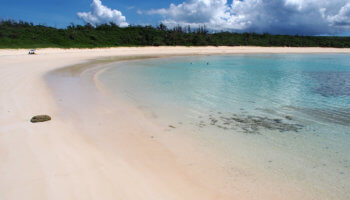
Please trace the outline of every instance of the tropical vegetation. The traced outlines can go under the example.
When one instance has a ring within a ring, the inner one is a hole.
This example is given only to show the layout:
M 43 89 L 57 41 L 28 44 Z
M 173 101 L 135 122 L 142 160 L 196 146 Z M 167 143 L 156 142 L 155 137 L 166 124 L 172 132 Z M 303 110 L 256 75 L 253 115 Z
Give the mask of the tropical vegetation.
M 341 48 L 350 47 L 350 37 L 324 36 L 273 35 L 267 34 L 226 32 L 228 31 L 214 32 L 208 31 L 205 26 L 194 29 L 189 26 L 184 27 L 178 26 L 171 28 L 167 28 L 163 23 L 156 27 L 148 26 L 136 26 L 120 27 L 113 23 L 100 25 L 95 27 L 90 24 L 82 25 L 76 25 L 72 24 L 65 28 L 57 28 L 20 21 L 5 20 L 0 22 L 0 48 L 41 48 L 45 47 L 78 48 L 110 47 L 125 46 L 197 46 L 275 46 L 298 47 L 334 47 Z

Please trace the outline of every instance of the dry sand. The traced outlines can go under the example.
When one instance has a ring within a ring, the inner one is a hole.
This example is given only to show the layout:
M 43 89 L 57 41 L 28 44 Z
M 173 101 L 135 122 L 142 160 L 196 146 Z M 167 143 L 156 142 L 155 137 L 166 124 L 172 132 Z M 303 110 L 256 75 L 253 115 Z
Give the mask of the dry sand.
M 176 199 L 180 200 L 191 199 L 313 199 L 312 195 L 305 194 L 287 183 L 281 183 L 245 169 L 236 168 L 236 177 L 226 172 L 224 167 L 214 162 L 210 153 L 196 146 L 196 142 L 178 136 L 165 136 L 164 131 L 132 106 L 114 99 L 108 94 L 94 77 L 97 70 L 93 68 L 85 68 L 80 64 L 96 59 L 111 57 L 186 55 L 208 54 L 255 53 L 350 53 L 350 49 L 304 48 L 223 47 L 142 47 L 136 48 L 74 49 L 39 49 L 36 56 L 27 55 L 27 50 L 0 50 L 0 200 L 45 199 L 69 200 L 104 199 L 150 199 L 155 200 Z M 36 124 L 30 123 L 30 117 L 39 114 L 50 114 L 52 121 Z M 56 70 L 76 64 L 75 68 Z

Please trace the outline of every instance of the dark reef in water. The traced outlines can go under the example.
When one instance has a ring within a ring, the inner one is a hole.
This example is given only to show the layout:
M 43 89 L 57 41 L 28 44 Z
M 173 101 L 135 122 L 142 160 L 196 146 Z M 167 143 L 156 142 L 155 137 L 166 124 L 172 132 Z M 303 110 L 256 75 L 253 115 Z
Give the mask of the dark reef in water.
M 270 130 L 284 132 L 292 131 L 293 132 L 297 132 L 304 127 L 299 124 L 286 123 L 285 120 L 291 121 L 292 119 L 290 116 L 286 117 L 288 119 L 281 119 L 264 117 L 258 116 L 246 115 L 242 115 L 232 114 L 227 116 L 220 114 L 217 116 L 209 115 L 207 121 L 202 120 L 197 124 L 201 128 L 208 126 L 215 126 L 218 128 L 225 130 L 241 130 L 246 133 L 258 133 L 262 130 Z
M 350 109 L 348 108 L 335 108 L 329 109 L 321 108 L 323 109 L 317 108 L 299 108 L 297 107 L 289 106 L 285 108 L 287 108 L 290 110 L 296 111 L 307 115 L 318 120 L 320 120 L 328 123 L 332 123 L 345 126 L 350 126 Z
M 309 74 L 313 79 L 317 81 L 318 85 L 317 87 L 313 89 L 313 93 L 314 92 L 326 97 L 345 96 L 350 96 L 350 73 L 348 72 L 309 72 Z

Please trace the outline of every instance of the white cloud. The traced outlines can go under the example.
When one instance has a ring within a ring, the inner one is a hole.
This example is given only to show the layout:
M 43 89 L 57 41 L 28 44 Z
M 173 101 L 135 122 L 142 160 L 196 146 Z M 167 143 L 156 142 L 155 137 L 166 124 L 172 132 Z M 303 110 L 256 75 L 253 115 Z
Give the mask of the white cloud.
M 250 0 L 234 0 L 230 6 L 226 0 L 187 0 L 178 5 L 170 4 L 169 8 L 165 8 L 147 11 L 147 14 L 156 14 L 160 15 L 164 18 L 162 22 L 169 26 L 180 25 L 189 25 L 194 26 L 205 25 L 210 28 L 219 30 L 226 29 L 244 31 L 265 32 L 283 34 L 307 34 L 309 35 L 337 33 L 342 31 L 349 30 L 350 20 L 350 3 L 346 0 Z
M 190 1 L 186 1 L 181 4 L 175 5 L 170 3 L 170 7 L 167 9 L 150 10 L 147 14 L 159 14 L 165 18 L 163 22 L 164 23 L 171 26 L 179 24 L 182 25 L 191 25 L 195 26 L 207 24 L 212 28 L 220 28 L 223 26 L 232 25 L 229 27 L 238 28 L 239 24 L 235 24 L 229 20 L 232 20 L 230 12 L 230 9 L 227 5 L 227 0 L 192 0 Z
M 122 15 L 123 14 L 119 11 L 115 9 L 111 9 L 103 5 L 101 1 L 99 0 L 93 0 L 92 4 L 91 5 L 91 11 L 87 12 L 78 12 L 76 15 L 86 23 L 89 23 L 95 26 L 101 24 L 108 23 L 112 22 L 120 26 L 128 26 L 128 24 L 126 21 L 126 17 Z
M 332 25 L 338 27 L 336 26 L 346 27 L 350 28 L 350 3 L 348 3 L 344 6 L 343 6 L 337 14 L 332 16 L 327 16 L 328 21 L 332 24 Z

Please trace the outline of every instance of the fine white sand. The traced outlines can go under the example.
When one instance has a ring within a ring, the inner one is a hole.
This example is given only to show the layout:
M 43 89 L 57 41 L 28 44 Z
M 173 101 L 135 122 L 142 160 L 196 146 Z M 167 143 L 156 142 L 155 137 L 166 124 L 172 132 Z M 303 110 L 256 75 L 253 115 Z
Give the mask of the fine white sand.
M 96 68 L 85 68 L 81 64 L 97 59 L 105 59 L 109 57 L 159 56 L 209 54 L 258 53 L 350 53 L 350 49 L 308 48 L 223 47 L 140 47 L 134 48 L 79 49 L 39 49 L 36 55 L 27 55 L 27 50 L 0 50 L 0 200 L 45 199 L 69 200 L 104 199 L 150 199 L 154 200 L 179 199 L 313 199 L 313 195 L 304 192 L 287 183 L 281 183 L 271 178 L 240 168 L 234 169 L 236 176 L 226 172 L 222 166 L 214 162 L 210 153 L 202 147 L 197 147 L 196 142 L 177 136 L 164 137 L 163 130 L 132 106 L 112 98 L 95 77 Z M 50 114 L 52 121 L 36 124 L 30 123 L 30 117 L 39 114 Z M 74 67 L 58 70 L 69 66 Z M 96 61 L 93 66 L 99 66 Z

